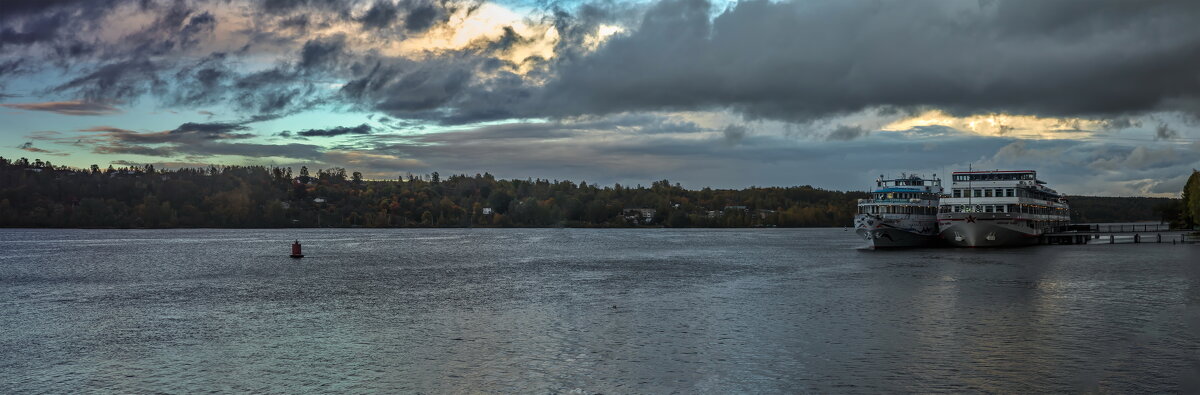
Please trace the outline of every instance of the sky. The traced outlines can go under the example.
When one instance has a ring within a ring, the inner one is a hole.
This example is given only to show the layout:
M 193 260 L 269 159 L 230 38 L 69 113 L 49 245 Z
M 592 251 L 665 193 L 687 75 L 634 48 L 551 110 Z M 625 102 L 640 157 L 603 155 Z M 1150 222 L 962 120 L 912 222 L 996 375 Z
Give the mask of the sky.
M 169 168 L 230 164 L 349 169 L 377 180 L 411 174 L 491 174 L 503 178 L 535 178 L 635 185 L 666 179 L 689 188 L 810 185 L 835 190 L 868 190 L 877 176 L 910 173 L 941 176 L 968 169 L 1036 170 L 1050 186 L 1070 195 L 1177 196 L 1191 170 L 1200 163 L 1200 1 L 805 0 L 712 2 L 701 0 L 626 1 L 292 0 L 5 0 L 0 3 L 0 157 L 39 159 L 73 167 L 147 165 Z

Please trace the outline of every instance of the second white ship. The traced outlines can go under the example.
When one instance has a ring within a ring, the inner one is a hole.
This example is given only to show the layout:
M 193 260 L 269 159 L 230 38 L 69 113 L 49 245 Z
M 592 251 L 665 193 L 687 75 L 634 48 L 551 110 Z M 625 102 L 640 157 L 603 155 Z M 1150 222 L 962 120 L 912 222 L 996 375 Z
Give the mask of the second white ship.
M 1037 244 L 1041 235 L 1070 223 L 1069 207 L 1066 198 L 1052 189 L 1046 187 L 1044 182 L 1038 179 L 1035 171 L 1029 170 L 1013 171 L 979 171 L 953 172 L 952 194 L 941 199 L 938 220 L 941 238 L 954 245 L 968 247 L 992 247 Z

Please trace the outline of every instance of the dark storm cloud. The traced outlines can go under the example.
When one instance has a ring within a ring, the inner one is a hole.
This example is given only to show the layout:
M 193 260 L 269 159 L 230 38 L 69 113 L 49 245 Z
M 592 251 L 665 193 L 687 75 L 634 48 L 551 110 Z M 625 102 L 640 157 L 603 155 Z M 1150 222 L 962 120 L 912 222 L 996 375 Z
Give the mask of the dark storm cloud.
M 478 62 L 468 58 L 453 62 L 449 59 L 433 60 L 420 63 L 402 60 L 379 61 L 359 78 L 353 79 L 343 85 L 340 92 L 344 99 L 365 109 L 380 111 L 401 118 L 409 118 L 442 120 L 447 118 L 496 119 L 486 115 L 476 116 L 475 111 L 488 109 L 483 107 L 493 99 L 489 96 L 505 91 L 503 86 L 492 85 L 492 91 L 474 90 L 479 86 L 473 86 L 473 71 Z M 505 109 L 511 102 L 495 107 Z
M 220 103 L 230 88 L 230 83 L 237 73 L 226 66 L 224 62 L 228 56 L 223 53 L 214 53 L 193 64 L 183 66 L 175 73 L 174 78 L 177 87 L 170 96 L 165 98 L 172 104 L 178 106 L 196 106 Z
M 242 109 L 256 110 L 259 114 L 269 114 L 292 111 L 297 111 L 312 105 L 313 96 L 315 88 L 311 82 L 306 81 L 300 77 L 301 72 L 285 67 L 278 67 L 271 69 L 257 72 L 242 76 L 233 84 L 232 89 L 229 93 Z
M 543 22 L 554 24 L 558 37 L 553 58 L 511 59 L 511 50 L 532 41 L 510 26 L 500 38 L 482 39 L 462 49 L 432 51 L 419 57 L 388 56 L 362 45 L 359 35 L 310 37 L 309 29 L 347 22 L 368 30 L 365 34 L 403 34 L 427 31 L 460 7 L 474 8 L 479 4 L 414 0 L 264 0 L 242 8 L 253 24 L 226 29 L 221 1 L 108 0 L 104 1 L 8 1 L 0 19 L 0 45 L 21 50 L 48 41 L 50 51 L 27 51 L 32 60 L 0 56 L 0 87 L 15 75 L 57 64 L 66 77 L 43 91 L 68 97 L 48 99 L 130 103 L 146 96 L 173 108 L 227 103 L 243 116 L 282 116 L 324 105 L 348 110 L 383 113 L 398 121 L 454 125 L 509 119 L 556 119 L 650 111 L 730 110 L 749 118 L 805 122 L 872 108 L 908 112 L 939 107 L 954 114 L 1004 112 L 1041 115 L 1119 118 L 1158 110 L 1180 110 L 1200 114 L 1200 80 L 1194 73 L 1200 57 L 1200 1 L 1147 1 L 966 2 L 951 0 L 877 1 L 742 1 L 718 10 L 705 0 L 669 0 L 649 5 L 598 1 L 573 5 L 547 4 Z M 146 25 L 113 43 L 99 43 L 95 25 L 113 10 L 131 7 L 148 12 Z M 593 51 L 592 41 L 597 28 L 622 23 L 627 29 Z M 210 53 L 216 31 L 228 32 L 236 44 Z M 846 128 L 825 136 L 832 140 L 861 138 L 862 134 Z M 264 57 L 274 61 L 255 68 Z
M 362 24 L 365 29 L 380 29 L 389 27 L 397 18 L 399 13 L 398 7 L 390 1 L 382 0 L 376 2 L 369 8 L 365 14 L 357 19 Z
M 311 9 L 321 11 L 348 12 L 348 5 L 353 3 L 352 1 L 342 0 L 264 0 L 256 3 L 260 8 L 269 13 L 282 13 L 294 11 L 298 9 Z
M 404 16 L 406 30 L 425 31 L 459 5 L 414 0 L 402 2 L 376 1 L 364 12 L 353 10 L 354 1 L 265 1 L 247 9 L 265 22 L 233 31 L 250 39 L 242 50 L 229 52 L 193 53 L 201 41 L 211 38 L 219 22 L 215 1 L 175 2 L 111 0 L 106 8 L 92 8 L 84 2 L 61 2 L 43 7 L 33 3 L 20 3 L 21 17 L 0 28 L 0 42 L 23 46 L 38 41 L 54 41 L 55 56 L 45 59 L 60 67 L 67 78 L 41 91 L 97 102 L 133 102 L 149 95 L 165 105 L 182 107 L 233 103 L 240 112 L 261 115 L 293 114 L 320 104 L 345 105 L 365 111 L 383 111 L 401 118 L 453 123 L 500 119 L 520 115 L 512 106 L 531 97 L 531 90 L 521 76 L 503 72 L 484 83 L 475 80 L 476 73 L 494 71 L 502 62 L 484 52 L 502 51 L 526 39 L 511 31 L 497 42 L 480 41 L 465 49 L 431 53 L 428 59 L 416 60 L 350 51 L 345 35 L 303 38 L 303 30 L 314 24 L 325 26 L 332 22 L 356 20 L 369 28 L 385 28 Z M 98 43 L 94 23 L 112 10 L 132 4 L 152 18 L 151 22 L 113 43 Z M 268 69 L 246 70 L 244 62 L 258 51 L 278 51 L 297 54 Z M 0 85 L 9 77 L 32 70 L 22 59 L 0 57 Z M 350 81 L 341 94 L 333 94 L 316 83 L 322 79 Z M 273 25 L 294 30 L 270 30 Z
M 301 31 L 305 31 L 308 27 L 310 23 L 310 18 L 306 13 L 285 19 L 279 22 L 278 27 L 286 29 L 295 29 Z
M 353 127 L 337 127 L 325 129 L 310 129 L 298 132 L 297 135 L 304 137 L 332 137 L 351 134 L 364 135 L 372 133 L 372 128 L 366 123 Z M 282 137 L 288 137 L 286 136 L 281 134 Z M 288 133 L 287 131 L 282 133 Z
M 133 99 L 153 88 L 163 86 L 164 82 L 158 77 L 159 67 L 153 62 L 146 59 L 136 59 L 110 63 L 99 67 L 89 73 L 71 80 L 52 88 L 50 92 L 72 92 L 90 100 L 103 102 L 112 101 L 121 101 Z
M 724 134 L 726 144 L 733 145 L 738 145 L 746 136 L 749 130 L 745 126 L 739 125 L 728 125 L 723 131 L 723 136 Z
M 255 136 L 249 133 L 236 133 L 249 130 L 244 124 L 223 122 L 205 123 L 186 122 L 175 129 L 158 132 L 141 132 L 106 126 L 80 130 L 90 134 L 77 140 L 71 137 L 61 137 L 53 140 L 62 144 L 73 144 L 91 148 L 93 152 L 104 154 L 128 154 L 163 157 L 187 156 L 194 158 L 200 158 L 218 155 L 230 155 L 250 157 L 281 157 L 312 160 L 321 158 L 325 149 L 317 145 L 301 144 L 261 144 L 244 142 L 244 140 Z
M 212 33 L 214 30 L 217 22 L 215 17 L 208 11 L 192 16 L 186 23 L 180 31 L 180 38 L 182 47 L 189 47 L 196 44 L 200 36 Z
M 12 103 L 0 104 L 0 106 L 5 107 L 33 111 L 40 111 L 51 112 L 66 115 L 80 115 L 85 116 L 104 115 L 120 113 L 120 109 L 107 104 L 101 103 L 77 101 L 67 101 L 63 102 L 20 103 Z
M 23 67 L 25 64 L 25 59 L 11 59 L 13 60 L 0 61 L 0 77 L 4 77 L 8 75 L 14 74 L 22 71 Z
M 550 113 L 573 114 L 655 109 L 734 108 L 751 117 L 803 120 L 878 106 L 934 106 L 958 113 L 995 112 L 1054 115 L 1122 114 L 1163 109 L 1177 99 L 1200 99 L 1200 79 L 1195 78 L 1195 67 L 1200 61 L 1200 1 L 1127 2 L 1123 1 L 992 2 L 928 1 L 881 2 L 843 1 L 770 2 L 757 0 L 740 2 L 710 20 L 712 5 L 704 0 L 668 0 L 651 7 L 633 33 L 610 41 L 596 53 L 561 66 L 540 104 Z
M 211 136 L 227 136 L 234 132 L 249 130 L 250 128 L 244 125 L 232 123 L 197 123 L 189 122 L 181 125 L 177 128 L 171 131 L 172 134 L 187 134 L 192 133 Z
M 1173 139 L 1179 137 L 1179 133 L 1175 130 L 1171 128 L 1165 123 L 1160 123 L 1156 128 L 1156 134 L 1155 138 L 1161 140 L 1168 140 Z
M 108 7 L 112 4 L 124 0 L 5 0 L 0 8 L 4 12 L 0 13 L 0 19 L 12 17 L 18 17 L 29 14 L 34 14 L 49 11 L 57 11 L 67 9 L 80 9 L 101 8 Z
M 440 9 L 430 4 L 422 4 L 411 9 L 405 19 L 404 27 L 410 32 L 418 33 L 423 32 L 433 26 L 441 15 Z
M 301 51 L 299 67 L 307 69 L 322 67 L 336 61 L 339 56 L 342 52 L 345 46 L 345 38 L 339 35 L 321 39 L 316 39 L 306 42 Z
M 233 155 L 259 158 L 264 157 L 281 157 L 312 160 L 319 159 L 322 155 L 323 149 L 319 146 L 303 144 L 287 144 L 283 145 L 240 143 L 208 143 L 206 144 L 183 144 L 168 146 L 155 147 L 121 144 L 109 144 L 95 147 L 94 152 L 104 154 L 129 154 L 162 157 L 174 157 L 182 155 L 198 158 L 202 158 L 217 155 Z
M 40 15 L 24 20 L 19 29 L 12 26 L 8 26 L 0 28 L 0 49 L 12 44 L 21 45 L 26 45 L 34 43 L 52 40 L 58 36 L 60 28 L 68 19 L 67 14 L 59 12 L 47 15 Z
M 838 140 L 843 141 L 856 139 L 868 135 L 869 131 L 861 127 L 844 125 L 839 125 L 827 136 L 827 140 Z
M 156 156 L 167 156 L 184 151 L 186 146 L 209 146 L 225 141 L 242 140 L 254 137 L 252 133 L 237 133 L 248 131 L 249 127 L 235 123 L 203 123 L 187 122 L 174 129 L 157 132 L 141 132 L 108 126 L 102 126 L 79 130 L 87 134 L 84 138 L 62 137 L 48 139 L 60 144 L 69 144 L 91 148 L 98 153 L 114 153 L 157 152 Z

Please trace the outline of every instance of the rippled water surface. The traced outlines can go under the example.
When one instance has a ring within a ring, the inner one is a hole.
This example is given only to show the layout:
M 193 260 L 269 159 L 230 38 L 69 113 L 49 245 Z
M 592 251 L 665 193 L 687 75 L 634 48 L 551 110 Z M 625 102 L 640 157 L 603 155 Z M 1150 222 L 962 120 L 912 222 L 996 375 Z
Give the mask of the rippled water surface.
M 460 229 L 402 230 L 9 230 L 0 231 L 0 392 L 281 392 L 728 393 L 733 392 L 1030 391 L 1200 392 L 1200 245 L 1131 245 L 1045 246 L 998 250 L 936 249 L 887 252 L 860 250 L 853 233 L 837 229 L 705 230 Z M 306 259 L 287 258 L 291 240 L 303 241 Z

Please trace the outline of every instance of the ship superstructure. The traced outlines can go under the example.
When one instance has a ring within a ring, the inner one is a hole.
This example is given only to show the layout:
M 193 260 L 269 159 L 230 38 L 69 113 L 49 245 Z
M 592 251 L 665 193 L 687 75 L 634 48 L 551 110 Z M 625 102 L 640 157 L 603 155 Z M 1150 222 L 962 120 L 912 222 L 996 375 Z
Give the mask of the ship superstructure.
M 858 200 L 858 213 L 855 217 L 855 232 L 866 241 L 871 248 L 910 247 L 928 246 L 938 242 L 937 213 L 939 199 L 943 192 L 940 178 L 927 179 L 913 175 L 903 175 L 899 178 L 885 179 L 882 175 L 876 181 L 875 189 L 871 193 L 871 198 Z
M 1041 235 L 1070 223 L 1069 204 L 1064 196 L 1045 186 L 1045 182 L 1038 180 L 1036 170 L 995 171 L 970 171 L 953 173 L 950 193 L 941 199 L 938 216 L 940 237 L 953 245 L 969 247 L 986 247 L 1036 244 Z

